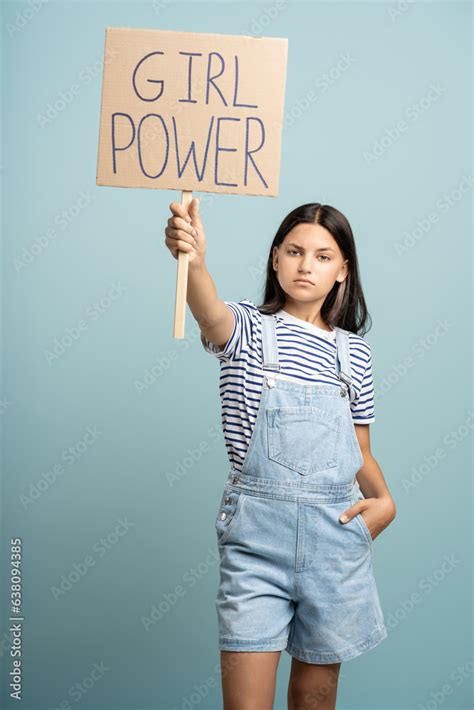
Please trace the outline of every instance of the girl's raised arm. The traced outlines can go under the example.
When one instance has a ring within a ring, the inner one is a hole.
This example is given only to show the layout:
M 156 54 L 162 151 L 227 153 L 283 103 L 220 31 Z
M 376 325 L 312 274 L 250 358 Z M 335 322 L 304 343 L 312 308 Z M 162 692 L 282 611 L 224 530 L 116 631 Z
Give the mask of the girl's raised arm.
M 187 286 L 187 302 L 202 333 L 209 341 L 221 347 L 227 343 L 231 336 L 235 325 L 233 311 L 218 297 L 215 285 L 206 267 L 205 261 L 206 247 L 206 238 L 203 224 L 200 217 L 198 197 L 192 199 L 187 213 L 183 206 L 176 202 L 169 204 L 173 215 L 168 220 L 168 225 L 165 229 L 165 243 L 176 260 L 178 256 L 178 250 L 189 252 L 188 281 Z

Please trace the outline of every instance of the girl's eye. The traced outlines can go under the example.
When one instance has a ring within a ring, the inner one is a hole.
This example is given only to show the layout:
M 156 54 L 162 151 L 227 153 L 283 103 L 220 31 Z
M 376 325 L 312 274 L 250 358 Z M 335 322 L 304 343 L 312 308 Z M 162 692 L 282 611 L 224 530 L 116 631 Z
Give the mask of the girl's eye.
M 288 250 L 288 254 L 296 254 L 300 253 L 299 251 L 295 250 Z M 320 255 L 318 256 L 323 257 L 323 260 L 327 261 L 331 259 L 326 255 Z

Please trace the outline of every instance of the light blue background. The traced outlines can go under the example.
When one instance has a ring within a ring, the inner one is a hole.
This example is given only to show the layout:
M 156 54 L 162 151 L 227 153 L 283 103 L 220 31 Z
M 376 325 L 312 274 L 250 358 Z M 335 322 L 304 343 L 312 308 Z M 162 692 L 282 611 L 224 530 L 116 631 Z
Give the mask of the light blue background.
M 49 2 L 33 12 L 29 3 L 7 2 L 3 5 L 3 314 L 2 639 L 4 708 L 21 706 L 8 699 L 9 538 L 23 538 L 23 710 L 68 707 L 140 709 L 221 708 L 214 600 L 218 578 L 214 523 L 228 466 L 220 425 L 218 361 L 203 351 L 192 315 L 187 308 L 186 341 L 172 339 L 176 265 L 163 242 L 169 203 L 180 199 L 179 192 L 99 187 L 95 186 L 104 31 L 109 26 L 289 37 L 289 55 L 279 197 L 273 198 L 200 194 L 208 242 L 208 266 L 222 300 L 263 299 L 263 267 L 273 235 L 286 212 L 307 201 L 324 201 L 346 213 L 355 233 L 364 290 L 374 325 L 366 337 L 373 348 L 377 422 L 371 426 L 373 451 L 398 506 L 397 519 L 374 543 L 375 570 L 390 637 L 376 649 L 342 665 L 337 708 L 472 708 L 471 590 L 471 324 L 472 92 L 470 3 L 296 2 L 278 4 L 149 2 Z M 40 127 L 38 117 L 76 82 L 81 90 L 47 125 Z M 347 55 L 351 64 L 304 108 L 305 95 Z M 86 328 L 49 364 L 46 352 L 83 318 Z M 275 708 L 286 708 L 286 687 L 290 658 L 282 653 Z M 93 561 L 58 598 L 53 591 L 89 557 Z M 166 611 L 147 631 L 142 622 L 161 603 Z M 386 145 L 375 161 L 366 159 L 377 141 Z M 68 696 L 70 687 L 84 683 L 80 702 Z M 136 385 L 154 368 L 150 384 L 140 393 Z M 96 663 L 108 668 L 89 684 Z M 403 118 L 407 127 L 395 139 L 392 132 Z M 24 268 L 18 268 L 26 253 L 35 256 Z M 108 537 L 105 555 L 96 546 Z M 130 527 L 114 531 L 122 518 Z M 109 296 L 97 318 L 97 304 Z

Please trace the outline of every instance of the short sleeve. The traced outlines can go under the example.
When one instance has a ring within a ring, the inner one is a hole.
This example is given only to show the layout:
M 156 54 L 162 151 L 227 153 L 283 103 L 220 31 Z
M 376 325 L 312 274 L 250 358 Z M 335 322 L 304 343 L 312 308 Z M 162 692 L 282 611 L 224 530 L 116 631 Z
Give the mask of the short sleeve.
M 234 315 L 234 326 L 233 331 L 228 341 L 223 348 L 211 342 L 201 333 L 201 342 L 205 351 L 213 355 L 222 360 L 235 360 L 240 358 L 244 352 L 248 352 L 249 345 L 252 339 L 256 324 L 258 311 L 257 306 L 247 299 L 245 299 L 239 302 L 223 301 L 232 311 Z
M 372 356 L 370 347 L 368 343 L 364 341 L 367 350 L 365 366 L 363 371 L 359 394 L 351 404 L 352 417 L 355 424 L 369 424 L 375 422 L 374 386 L 373 380 L 372 361 Z

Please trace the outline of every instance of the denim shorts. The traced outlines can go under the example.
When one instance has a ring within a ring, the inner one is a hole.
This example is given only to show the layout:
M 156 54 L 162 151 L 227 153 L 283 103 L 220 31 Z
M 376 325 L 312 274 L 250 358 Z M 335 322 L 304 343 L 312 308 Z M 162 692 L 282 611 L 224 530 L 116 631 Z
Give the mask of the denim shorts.
M 231 651 L 270 651 L 286 649 L 291 655 L 310 663 L 330 663 L 347 660 L 373 647 L 387 636 L 372 569 L 372 538 L 362 516 L 357 515 L 344 525 L 338 521 L 341 513 L 360 498 L 351 486 L 301 494 L 275 482 L 263 481 L 256 487 L 246 475 L 232 473 L 225 486 L 216 522 L 216 527 L 220 560 L 220 580 L 216 602 L 219 626 L 219 649 Z

